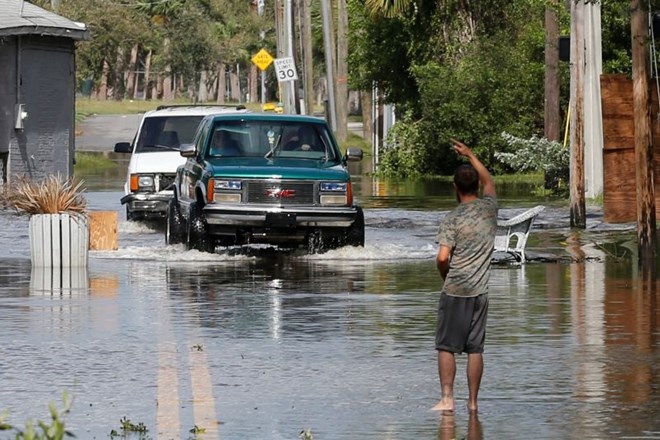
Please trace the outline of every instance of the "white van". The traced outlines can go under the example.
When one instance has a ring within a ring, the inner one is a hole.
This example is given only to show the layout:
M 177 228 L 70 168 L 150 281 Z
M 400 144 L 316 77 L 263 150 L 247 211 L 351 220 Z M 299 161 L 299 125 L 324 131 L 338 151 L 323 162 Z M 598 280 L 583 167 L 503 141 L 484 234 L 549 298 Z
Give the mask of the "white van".
M 191 144 L 196 130 L 204 116 L 212 114 L 246 112 L 244 105 L 232 107 L 221 105 L 171 105 L 169 106 L 160 106 L 155 110 L 145 113 L 132 143 L 126 142 L 117 143 L 113 150 L 118 153 L 131 153 L 126 180 L 124 187 L 125 196 L 121 198 L 121 203 L 126 205 L 126 220 L 137 220 L 155 218 L 166 218 L 168 203 L 173 193 L 171 188 L 178 166 L 186 162 L 179 152 L 180 144 Z

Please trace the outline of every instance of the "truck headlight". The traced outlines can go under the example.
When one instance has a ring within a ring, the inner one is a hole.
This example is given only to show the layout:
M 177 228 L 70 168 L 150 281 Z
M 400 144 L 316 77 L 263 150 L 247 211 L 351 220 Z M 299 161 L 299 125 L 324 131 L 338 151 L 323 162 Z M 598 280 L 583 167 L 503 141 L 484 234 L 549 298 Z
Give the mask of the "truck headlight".
M 344 206 L 352 204 L 351 195 L 351 186 L 350 182 L 321 182 L 319 187 L 320 191 L 320 200 L 321 205 L 325 205 Z
M 320 187 L 320 191 L 323 192 L 346 192 L 347 188 L 347 183 L 345 182 L 321 182 Z
M 207 201 L 211 202 L 230 203 L 240 203 L 242 199 L 241 189 L 242 191 L 242 181 L 238 180 L 220 180 L 210 179 L 208 183 L 207 192 Z
M 240 191 L 242 188 L 242 181 L 238 180 L 215 180 L 214 186 L 215 190 L 229 190 Z

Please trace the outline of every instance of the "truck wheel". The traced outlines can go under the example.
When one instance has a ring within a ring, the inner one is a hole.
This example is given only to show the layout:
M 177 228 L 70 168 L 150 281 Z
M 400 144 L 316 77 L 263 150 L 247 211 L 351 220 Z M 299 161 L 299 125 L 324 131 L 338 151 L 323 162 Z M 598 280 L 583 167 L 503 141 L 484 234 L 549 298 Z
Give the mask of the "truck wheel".
M 129 209 L 127 205 L 126 210 L 126 217 L 127 221 L 135 221 L 139 220 L 140 217 Z
M 208 233 L 208 226 L 203 214 L 202 210 L 197 201 L 190 204 L 190 211 L 188 219 L 188 240 L 187 245 L 188 249 L 195 249 L 203 252 L 207 252 L 211 253 L 215 251 L 214 241 Z
M 357 207 L 357 213 L 356 218 L 353 224 L 346 230 L 344 244 L 350 246 L 363 247 L 365 242 L 365 228 L 364 215 L 363 211 L 361 207 Z
M 174 197 L 169 201 L 168 206 L 166 232 L 165 236 L 166 244 L 170 245 L 184 243 L 187 237 L 186 230 L 185 220 L 181 214 L 178 203 Z
M 310 254 L 322 254 L 328 251 L 339 248 L 345 245 L 343 236 L 339 235 L 324 234 L 323 231 L 314 231 L 308 235 L 306 243 L 308 252 Z

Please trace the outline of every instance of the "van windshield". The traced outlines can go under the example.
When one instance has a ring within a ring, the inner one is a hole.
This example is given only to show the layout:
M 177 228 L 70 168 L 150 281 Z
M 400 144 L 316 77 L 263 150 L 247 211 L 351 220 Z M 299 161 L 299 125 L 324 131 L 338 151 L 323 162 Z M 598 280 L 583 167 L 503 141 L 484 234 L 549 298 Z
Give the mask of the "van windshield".
M 145 119 L 141 128 L 135 151 L 142 153 L 147 152 L 178 151 L 181 144 L 187 144 L 192 143 L 195 132 L 203 116 L 163 116 L 149 117 Z

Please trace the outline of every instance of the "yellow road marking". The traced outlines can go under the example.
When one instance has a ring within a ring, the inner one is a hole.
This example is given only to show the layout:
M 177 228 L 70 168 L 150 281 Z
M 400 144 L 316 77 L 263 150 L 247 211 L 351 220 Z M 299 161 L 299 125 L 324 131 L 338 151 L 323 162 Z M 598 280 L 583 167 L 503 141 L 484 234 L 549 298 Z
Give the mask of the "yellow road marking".
M 176 344 L 172 344 L 160 343 L 158 354 L 159 364 L 157 383 L 157 435 L 159 439 L 169 440 L 170 439 L 179 439 L 180 435 L 179 398 L 179 386 L 177 366 Z
M 203 437 L 206 440 L 219 439 L 218 424 L 215 402 L 212 392 L 212 384 L 206 356 L 204 352 L 199 350 L 192 350 L 189 357 L 191 379 L 193 398 L 193 409 L 195 426 L 204 430 Z M 190 348 L 194 344 L 189 344 Z

